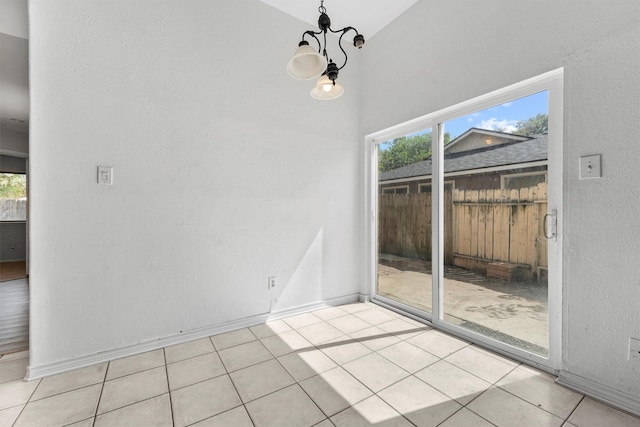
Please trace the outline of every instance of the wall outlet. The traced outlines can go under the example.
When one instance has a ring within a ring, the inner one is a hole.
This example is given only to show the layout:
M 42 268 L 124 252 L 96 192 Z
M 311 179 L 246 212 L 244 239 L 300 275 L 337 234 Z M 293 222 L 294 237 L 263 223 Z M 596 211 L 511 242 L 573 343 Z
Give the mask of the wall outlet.
M 640 339 L 633 338 L 629 338 L 629 352 L 628 359 L 629 361 L 633 361 L 640 362 Z
M 98 184 L 102 184 L 111 185 L 113 184 L 113 167 L 103 166 L 98 166 L 97 181 Z
M 277 277 L 275 276 L 270 276 L 268 279 L 268 289 L 270 290 L 275 288 L 276 286 L 276 281 Z

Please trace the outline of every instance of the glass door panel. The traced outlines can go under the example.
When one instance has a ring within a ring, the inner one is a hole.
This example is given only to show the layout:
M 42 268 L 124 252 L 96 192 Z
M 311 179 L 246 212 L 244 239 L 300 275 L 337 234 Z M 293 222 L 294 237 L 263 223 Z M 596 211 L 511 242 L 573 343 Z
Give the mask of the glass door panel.
M 549 330 L 547 268 L 547 245 L 543 224 L 547 210 L 547 170 L 548 92 L 544 91 L 446 121 L 443 128 L 453 137 L 444 147 L 444 281 L 442 289 L 443 311 L 442 319 L 446 322 L 542 357 L 549 355 Z
M 432 301 L 432 273 L 431 269 L 432 251 L 432 239 L 431 162 L 431 128 L 426 130 L 385 142 L 378 145 L 377 225 L 377 270 L 376 295 L 384 297 L 427 313 L 431 313 Z

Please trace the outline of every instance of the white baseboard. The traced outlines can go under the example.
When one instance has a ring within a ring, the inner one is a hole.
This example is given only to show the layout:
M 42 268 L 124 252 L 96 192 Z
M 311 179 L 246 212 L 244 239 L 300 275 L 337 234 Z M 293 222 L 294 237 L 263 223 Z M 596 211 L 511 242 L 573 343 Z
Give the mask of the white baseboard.
M 347 304 L 355 302 L 359 300 L 359 294 L 354 294 L 330 299 L 307 304 L 295 307 L 279 310 L 272 311 L 268 316 L 268 320 L 274 320 L 319 309 L 329 307 Z
M 611 388 L 593 381 L 570 373 L 565 371 L 559 371 L 556 382 L 566 387 L 570 388 L 595 399 L 620 409 L 636 416 L 640 416 L 640 397 L 631 395 Z
M 273 320 L 322 308 L 351 303 L 359 300 L 359 294 L 345 296 L 303 305 L 235 320 L 207 327 L 197 329 L 145 342 L 133 344 L 108 350 L 94 354 L 79 356 L 39 365 L 28 365 L 25 380 L 29 381 L 81 368 L 170 346 L 231 331 L 265 323 L 268 320 Z

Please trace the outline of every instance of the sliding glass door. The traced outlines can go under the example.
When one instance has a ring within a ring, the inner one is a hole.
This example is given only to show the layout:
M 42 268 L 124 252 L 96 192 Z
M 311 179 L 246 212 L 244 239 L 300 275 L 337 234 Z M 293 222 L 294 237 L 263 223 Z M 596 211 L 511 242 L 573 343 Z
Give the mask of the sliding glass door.
M 552 369 L 559 365 L 561 252 L 562 110 L 562 71 L 556 71 L 421 118 L 369 137 L 373 152 L 372 181 L 373 232 L 375 284 L 374 299 L 429 320 L 436 326 L 498 350 Z

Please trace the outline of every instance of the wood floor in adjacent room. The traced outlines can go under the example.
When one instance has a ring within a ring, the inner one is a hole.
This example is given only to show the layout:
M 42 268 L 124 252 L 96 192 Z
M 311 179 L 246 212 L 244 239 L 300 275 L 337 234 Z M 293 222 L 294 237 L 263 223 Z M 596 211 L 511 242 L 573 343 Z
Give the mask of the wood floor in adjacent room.
M 21 279 L 0 282 L 0 355 L 28 349 L 29 319 L 29 298 L 28 281 L 25 277 Z
M 4 262 L 0 262 L 0 282 L 10 281 L 11 280 L 22 279 L 27 277 L 26 266 L 26 261 L 6 261 Z

